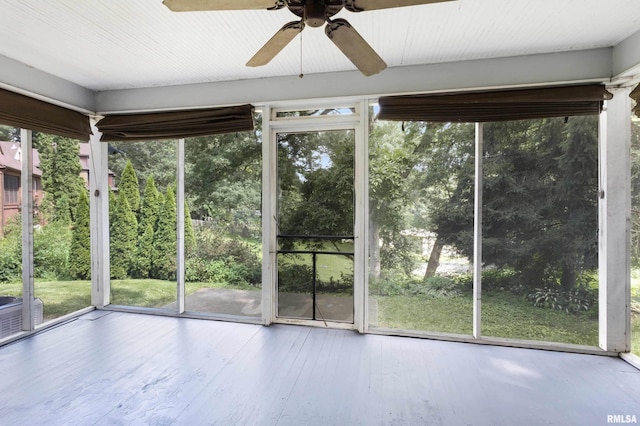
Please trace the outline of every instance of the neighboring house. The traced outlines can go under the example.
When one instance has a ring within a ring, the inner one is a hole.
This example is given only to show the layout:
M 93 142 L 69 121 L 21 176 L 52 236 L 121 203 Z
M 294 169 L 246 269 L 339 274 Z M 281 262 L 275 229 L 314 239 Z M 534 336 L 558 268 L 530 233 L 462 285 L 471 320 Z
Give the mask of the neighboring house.
M 0 237 L 4 232 L 4 228 L 9 218 L 17 214 L 21 211 L 21 159 L 22 153 L 20 144 L 13 142 L 0 141 Z M 42 186 L 41 179 L 42 173 L 39 167 L 40 163 L 37 150 L 34 150 L 33 165 L 33 186 L 34 208 L 35 210 L 42 199 Z
M 9 219 L 21 211 L 21 148 L 19 143 L 3 141 L 0 142 L 0 236 L 3 235 L 4 227 Z M 34 149 L 34 155 L 33 162 L 34 166 L 33 175 L 34 197 L 34 209 L 37 209 L 37 207 L 42 200 L 43 194 L 41 178 L 42 178 L 42 172 L 39 167 L 40 163 L 38 150 Z M 79 159 L 82 169 L 80 175 L 83 179 L 87 188 L 89 188 L 90 148 L 88 143 L 80 143 L 79 155 Z M 109 170 L 108 179 L 108 183 L 112 190 L 116 190 L 115 183 L 115 174 Z
M 85 182 L 85 186 L 89 189 L 90 179 L 89 181 L 90 160 L 90 143 L 79 143 L 79 152 L 80 162 L 82 169 L 80 176 L 82 177 Z M 117 191 L 115 184 L 115 174 L 110 169 L 108 172 L 108 185 L 113 191 Z

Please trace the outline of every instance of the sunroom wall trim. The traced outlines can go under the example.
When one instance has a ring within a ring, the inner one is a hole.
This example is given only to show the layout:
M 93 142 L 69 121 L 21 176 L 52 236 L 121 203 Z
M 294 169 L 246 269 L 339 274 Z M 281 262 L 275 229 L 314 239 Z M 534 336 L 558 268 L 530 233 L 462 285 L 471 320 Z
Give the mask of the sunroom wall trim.
M 172 109 L 201 108 L 247 103 L 255 105 L 297 101 L 309 101 L 340 97 L 367 98 L 383 95 L 434 92 L 448 92 L 466 90 L 553 85 L 570 83 L 608 82 L 612 74 L 612 48 L 588 50 L 436 64 L 390 68 L 375 76 L 363 78 L 358 71 L 304 75 L 302 79 L 295 76 L 159 87 L 105 91 L 96 93 L 96 107 L 100 114 L 148 111 L 164 111 Z

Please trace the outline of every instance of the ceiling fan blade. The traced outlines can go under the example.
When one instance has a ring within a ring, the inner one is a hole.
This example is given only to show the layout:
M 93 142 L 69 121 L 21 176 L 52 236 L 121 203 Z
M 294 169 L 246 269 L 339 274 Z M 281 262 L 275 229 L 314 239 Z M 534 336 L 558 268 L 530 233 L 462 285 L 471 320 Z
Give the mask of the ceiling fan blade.
M 247 62 L 246 66 L 254 67 L 266 65 L 268 63 L 305 28 L 304 22 L 300 21 L 286 23 L 248 62 Z
M 378 73 L 385 69 L 387 65 L 384 61 L 351 25 L 345 20 L 340 18 L 328 22 L 325 28 L 326 34 L 354 65 L 366 76 L 370 76 Z
M 457 1 L 455 0 L 346 0 L 345 4 L 345 8 L 353 12 L 367 11 L 381 9 L 429 4 L 450 1 Z
M 175 12 L 194 11 L 246 10 L 261 9 L 268 9 L 282 7 L 280 0 L 163 0 L 163 4 L 171 10 Z

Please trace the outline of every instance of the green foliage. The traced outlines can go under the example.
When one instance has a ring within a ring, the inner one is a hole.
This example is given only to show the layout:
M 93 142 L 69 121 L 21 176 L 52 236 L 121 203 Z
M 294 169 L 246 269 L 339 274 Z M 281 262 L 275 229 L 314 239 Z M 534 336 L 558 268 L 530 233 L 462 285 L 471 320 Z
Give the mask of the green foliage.
M 111 278 L 116 279 L 123 279 L 127 277 L 129 272 L 132 268 L 133 259 L 137 253 L 137 220 L 129 205 L 127 197 L 123 196 L 117 196 L 116 206 L 112 221 L 110 225 L 110 264 Z
M 68 225 L 58 222 L 54 222 L 34 229 L 34 277 L 48 279 L 66 279 L 70 277 L 69 263 L 72 233 Z M 20 215 L 15 215 L 5 227 L 5 236 L 0 239 L 0 282 L 13 282 L 21 280 L 22 268 L 22 253 Z
M 79 203 L 76 210 L 76 218 L 72 230 L 72 238 L 70 254 L 70 271 L 72 276 L 77 279 L 89 279 L 91 274 L 91 261 L 90 230 L 89 201 L 86 189 L 82 188 L 79 197 Z
M 0 282 L 11 282 L 20 280 L 22 268 L 21 257 L 21 251 L 20 236 L 15 233 L 8 235 L 6 233 L 4 238 L 0 238 Z
M 438 275 L 424 279 L 417 279 L 407 278 L 405 274 L 390 275 L 370 279 L 370 293 L 375 295 L 384 296 L 407 296 L 423 298 L 446 298 L 462 296 L 468 292 L 467 286 L 465 282 L 457 280 L 452 277 Z
M 261 262 L 259 258 L 259 247 L 254 244 L 226 236 L 212 226 L 203 226 L 198 230 L 194 252 L 186 261 L 185 268 L 185 276 L 187 281 L 217 282 L 236 285 L 258 285 L 261 281 Z
M 531 288 L 547 282 L 560 281 L 567 292 L 576 286 L 576 280 L 581 272 L 595 267 L 597 256 L 597 117 L 572 117 L 566 125 L 562 119 L 546 119 L 485 124 L 484 140 L 485 144 L 483 180 L 483 260 L 484 264 L 515 269 L 523 278 L 520 283 Z M 468 258 L 472 256 L 472 205 L 473 161 L 470 157 L 459 171 L 458 182 L 467 182 L 455 188 L 447 202 L 432 212 L 438 234 Z M 460 206 L 464 206 L 465 211 L 458 214 Z
M 185 173 L 185 190 L 189 197 L 189 202 L 194 218 L 206 218 L 214 223 L 219 228 L 230 234 L 240 235 L 246 238 L 259 238 L 261 230 L 260 216 L 256 212 L 260 211 L 261 199 L 262 148 L 260 130 L 260 115 L 256 114 L 256 131 L 192 138 L 185 143 L 185 163 L 190 166 Z
M 177 216 L 175 196 L 172 188 L 170 185 L 167 189 L 163 205 L 158 218 L 157 230 L 154 234 L 153 239 L 152 262 L 151 277 L 166 280 L 175 280 L 176 276 L 177 237 L 176 230 L 176 220 Z
M 278 164 L 281 189 L 283 193 L 279 201 L 279 231 L 284 234 L 295 235 L 353 235 L 353 216 L 354 197 L 353 191 L 354 175 L 353 152 L 354 148 L 353 133 L 345 131 L 314 133 L 296 133 L 280 135 L 278 150 L 279 159 Z
M 190 257 L 194 252 L 196 248 L 196 239 L 192 221 L 191 216 L 190 210 L 188 204 L 185 199 L 184 206 L 184 239 L 185 257 Z
M 159 140 L 161 141 L 115 142 L 111 142 L 110 145 L 126 153 L 126 156 L 118 155 L 110 156 L 109 161 L 109 168 L 114 172 L 116 176 L 121 176 L 128 162 L 131 162 L 142 188 L 144 188 L 148 179 L 153 176 L 155 185 L 159 191 L 163 192 L 170 185 L 175 181 L 176 161 L 177 157 L 176 142 L 168 140 Z
M 131 209 L 137 217 L 140 207 L 140 193 L 138 180 L 132 164 L 130 160 L 128 160 L 123 171 L 122 172 L 120 180 L 118 183 L 118 197 L 126 197 Z
M 138 233 L 140 236 L 146 231 L 148 226 L 151 226 L 152 230 L 156 229 L 158 217 L 163 201 L 159 193 L 156 188 L 153 176 L 149 176 L 146 181 L 140 211 L 140 217 Z
M 34 276 L 38 278 L 53 279 L 66 279 L 70 277 L 69 264 L 69 258 L 70 254 L 72 233 L 69 226 L 60 222 L 54 222 L 42 227 L 34 232 Z
M 80 189 L 84 187 L 84 182 L 80 176 L 81 168 L 79 160 L 79 145 L 77 140 L 38 132 L 34 147 L 38 149 L 40 160 L 40 168 L 42 172 L 42 185 L 46 195 L 42 205 L 43 210 L 51 213 L 53 218 L 68 224 L 75 219 L 75 209 L 78 204 Z
M 20 135 L 20 129 L 9 126 L 4 125 L 0 125 L 0 141 L 19 141 Z
M 630 151 L 631 173 L 631 202 L 632 206 L 631 211 L 631 260 L 634 265 L 640 266 L 640 118 L 632 114 L 631 121 L 631 147 Z
M 282 263 L 278 265 L 278 292 L 287 292 L 310 293 L 312 290 L 313 275 L 311 266 L 299 264 L 290 264 Z
M 132 276 L 138 278 L 149 278 L 152 264 L 153 243 L 154 233 L 151 223 L 147 223 L 145 232 L 138 237 L 137 253 L 133 263 Z
M 544 287 L 535 290 L 527 295 L 527 299 L 535 306 L 545 308 L 564 311 L 569 314 L 577 314 L 588 311 L 597 303 L 597 294 L 588 289 L 582 288 L 576 288 L 569 291 L 564 291 L 559 287 L 554 288 Z

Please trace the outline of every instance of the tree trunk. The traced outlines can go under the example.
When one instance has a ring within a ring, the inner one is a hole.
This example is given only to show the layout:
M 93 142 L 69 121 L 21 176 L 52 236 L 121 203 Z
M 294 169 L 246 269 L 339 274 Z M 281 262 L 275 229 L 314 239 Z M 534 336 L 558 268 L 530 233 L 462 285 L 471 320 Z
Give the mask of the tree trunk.
M 575 266 L 572 262 L 563 261 L 563 266 L 561 280 L 561 286 L 563 290 L 567 292 L 573 290 L 576 285 L 577 276 Z
M 440 263 L 439 261 L 444 244 L 443 240 L 439 235 L 435 241 L 430 254 L 427 266 L 424 277 L 426 279 L 434 276 Z
M 369 224 L 369 248 L 370 268 L 370 272 L 374 278 L 379 278 L 381 274 L 380 243 L 379 245 L 380 235 L 380 226 L 374 220 L 370 219 Z

